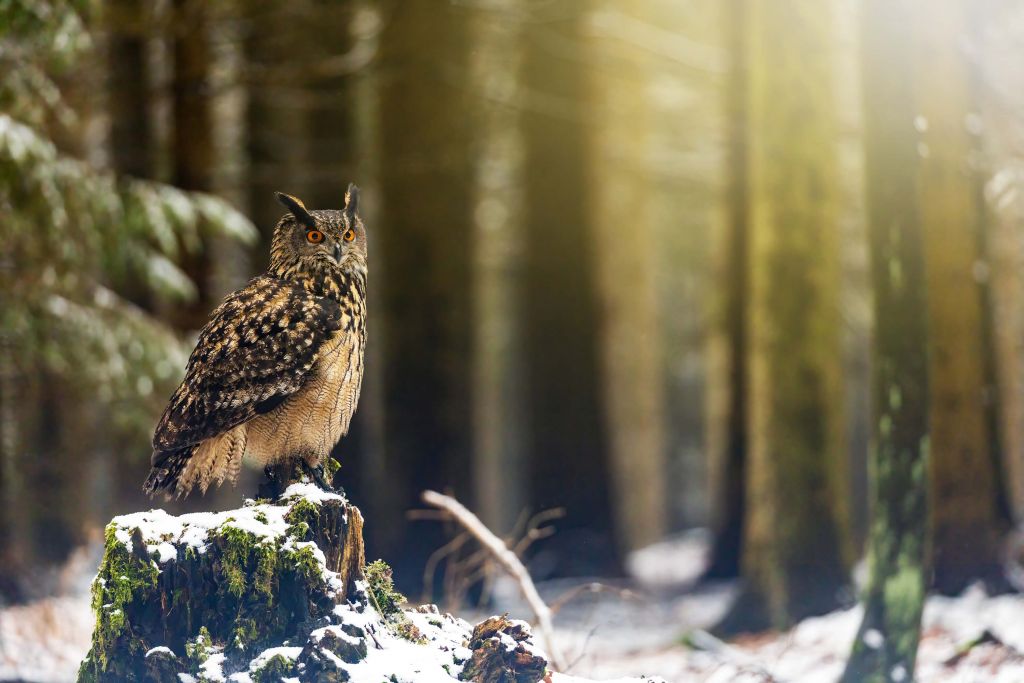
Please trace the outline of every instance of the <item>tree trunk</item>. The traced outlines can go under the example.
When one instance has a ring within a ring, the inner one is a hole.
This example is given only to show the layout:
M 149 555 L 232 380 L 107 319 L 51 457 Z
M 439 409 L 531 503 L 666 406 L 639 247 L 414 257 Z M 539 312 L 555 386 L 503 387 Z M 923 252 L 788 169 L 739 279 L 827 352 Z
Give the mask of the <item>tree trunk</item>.
M 749 294 L 749 253 L 748 130 L 746 56 L 747 0 L 729 0 L 722 14 L 726 48 L 729 60 L 725 89 L 725 111 L 726 129 L 724 215 L 717 245 L 712 329 L 709 334 L 707 436 L 712 512 L 713 543 L 704 576 L 708 579 L 737 577 L 740 573 L 744 517 L 746 508 L 745 476 L 747 455 L 747 310 Z
M 918 162 L 912 125 L 916 109 L 912 91 L 911 56 L 905 33 L 915 15 L 908 0 L 869 0 L 862 22 L 868 230 L 875 318 L 873 377 L 874 429 L 870 459 L 871 522 L 868 541 L 869 579 L 864 598 L 865 613 L 842 680 L 851 682 L 912 680 L 926 586 L 925 553 L 928 525 L 928 403 L 927 316 L 922 227 L 916 190 Z
M 743 570 L 747 592 L 721 626 L 726 631 L 740 619 L 750 627 L 786 627 L 807 616 L 824 613 L 838 606 L 838 592 L 846 582 L 845 450 L 842 435 L 839 287 L 839 235 L 836 113 L 833 98 L 832 3 L 815 0 L 791 0 L 781 3 L 758 0 L 750 3 L 749 58 L 750 145 L 749 172 L 751 207 L 749 335 L 749 457 L 747 473 L 748 514 L 745 524 Z
M 386 18 L 380 40 L 378 83 L 380 102 L 380 223 L 372 228 L 388 274 L 381 279 L 375 329 L 383 329 L 383 396 L 386 470 L 401 477 L 396 491 L 399 504 L 382 523 L 405 529 L 402 511 L 416 505 L 422 488 L 460 488 L 469 484 L 469 396 L 472 220 L 473 179 L 472 154 L 475 122 L 469 115 L 468 90 L 464 84 L 468 71 L 469 12 L 466 7 L 424 0 L 410 0 Z M 443 543 L 439 528 L 407 530 L 400 546 L 382 549 L 403 556 L 403 566 L 395 569 L 417 575 L 427 555 Z
M 1015 48 L 1014 37 L 1003 29 L 1018 8 L 1013 0 L 984 0 L 972 21 L 982 24 L 975 28 L 972 43 L 979 52 L 981 74 L 974 78 L 984 134 L 980 141 L 987 174 L 987 216 L 984 258 L 990 268 L 989 289 L 991 300 L 991 314 L 997 324 L 991 326 L 997 397 L 1002 455 L 1005 469 L 1006 489 L 1015 518 L 1019 520 L 1024 509 L 1024 276 L 1024 261 L 1020 246 L 1020 216 L 1024 215 L 1024 199 L 1019 195 L 1017 183 L 1007 181 L 1011 176 L 1006 170 L 1020 164 L 1020 157 L 1013 148 L 1017 139 L 1022 96 L 1013 79 L 997 79 L 1006 67 L 1008 53 Z
M 145 14 L 141 0 L 115 0 L 106 4 L 106 23 L 109 33 L 107 49 L 108 81 L 108 111 L 110 119 L 110 150 L 112 167 L 119 173 L 139 178 L 153 177 L 153 133 L 149 115 L 149 82 L 146 55 Z
M 623 550 L 634 550 L 660 539 L 666 528 L 664 372 L 653 259 L 654 245 L 649 148 L 650 110 L 647 77 L 651 64 L 635 54 L 632 44 L 615 41 L 613 35 L 598 31 L 588 46 L 594 53 L 593 62 L 606 65 L 601 78 L 590 79 L 593 125 L 589 130 L 595 161 L 588 181 L 593 190 L 588 217 L 594 245 L 595 281 L 599 309 L 597 334 L 599 345 L 604 422 L 607 426 L 613 509 L 617 534 Z M 637 2 L 622 10 L 637 12 Z
M 210 191 L 213 165 L 213 123 L 210 106 L 210 56 L 208 40 L 208 8 L 203 0 L 173 0 L 171 18 L 173 75 L 172 84 L 172 183 L 185 190 Z M 183 253 L 182 268 L 195 285 L 198 293 L 196 300 L 175 310 L 171 316 L 178 329 L 197 330 L 203 326 L 213 305 L 209 290 L 211 262 L 207 244 L 203 243 Z
M 152 86 L 146 51 L 147 37 L 147 15 L 141 0 L 116 0 L 106 5 L 105 23 L 108 31 L 107 58 L 107 107 L 110 120 L 109 150 L 111 167 L 118 174 L 141 179 L 152 178 L 154 171 L 154 133 L 150 115 L 150 90 Z M 103 517 L 113 513 L 121 506 L 133 506 L 142 502 L 141 483 L 146 455 L 145 451 L 140 453 L 136 439 L 115 438 L 111 452 L 110 476 L 113 486 L 112 504 L 102 509 Z M 126 273 L 128 280 L 123 288 L 129 300 L 148 311 L 153 311 L 155 306 L 151 290 L 136 273 Z
M 245 140 L 248 169 L 247 211 L 260 232 L 260 241 L 252 249 L 253 270 L 266 268 L 274 228 L 283 211 L 273 193 L 280 191 L 301 196 L 299 188 L 291 185 L 296 182 L 295 171 L 301 164 L 298 153 L 304 149 L 302 131 L 304 122 L 297 104 L 299 89 L 282 82 L 281 74 L 274 69 L 287 62 L 286 56 L 298 41 L 294 27 L 295 20 L 279 0 L 258 4 L 248 19 L 248 27 L 242 40 L 245 63 L 245 80 L 247 88 L 245 118 L 246 136 Z
M 614 571 L 618 568 L 616 542 L 608 543 L 612 522 L 607 446 L 601 414 L 598 352 L 593 332 L 598 326 L 592 269 L 594 245 L 587 228 L 589 215 L 587 110 L 582 104 L 586 97 L 582 30 L 587 3 L 534 6 L 524 38 L 523 85 L 529 96 L 524 99 L 524 189 L 525 276 L 522 280 L 527 393 L 527 418 L 530 428 L 532 499 L 534 510 L 564 505 L 568 516 L 559 525 L 560 564 L 553 572 Z
M 498 534 L 510 532 L 527 504 L 523 369 L 522 306 L 516 285 L 523 277 L 524 242 L 522 224 L 522 133 L 518 112 L 508 105 L 520 92 L 522 22 L 512 18 L 517 0 L 503 0 L 474 16 L 473 89 L 479 94 L 474 106 L 479 108 L 481 135 L 475 172 L 473 279 L 473 343 L 472 360 L 474 489 L 481 520 Z
M 972 106 L 970 75 L 961 44 L 967 17 L 967 4 L 958 0 L 939 4 L 919 4 L 921 18 L 914 24 L 920 35 L 916 45 L 916 85 L 919 139 L 921 216 L 924 227 L 929 320 L 931 468 L 934 589 L 954 595 L 979 578 L 995 589 L 1005 588 L 1000 556 L 1001 537 L 1009 528 L 1002 477 L 989 403 L 996 400 L 987 369 L 986 319 L 981 267 L 985 267 L 979 248 L 983 226 L 970 159 L 974 145 L 966 125 Z

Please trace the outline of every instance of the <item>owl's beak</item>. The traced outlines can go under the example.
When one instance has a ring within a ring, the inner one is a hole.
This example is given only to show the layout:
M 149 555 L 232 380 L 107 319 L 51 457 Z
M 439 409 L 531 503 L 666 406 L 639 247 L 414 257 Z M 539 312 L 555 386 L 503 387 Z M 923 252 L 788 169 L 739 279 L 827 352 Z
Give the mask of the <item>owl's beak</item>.
M 342 252 L 341 243 L 335 242 L 333 249 L 333 255 L 334 259 L 339 265 L 342 257 Z

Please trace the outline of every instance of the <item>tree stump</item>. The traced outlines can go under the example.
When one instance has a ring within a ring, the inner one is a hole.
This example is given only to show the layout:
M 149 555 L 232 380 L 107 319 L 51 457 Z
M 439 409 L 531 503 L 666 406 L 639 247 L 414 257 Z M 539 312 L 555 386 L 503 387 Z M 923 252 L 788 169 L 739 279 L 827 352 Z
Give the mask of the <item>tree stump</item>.
M 341 495 L 325 492 L 310 483 L 292 483 L 275 501 L 251 500 L 237 510 L 172 516 L 159 509 L 116 517 L 107 525 L 105 551 L 93 588 L 93 607 L 97 620 L 90 650 L 79 671 L 79 682 L 200 682 L 265 683 L 287 679 L 323 683 L 337 681 L 410 683 L 445 680 L 531 682 L 543 679 L 548 663 L 531 642 L 528 627 L 521 622 L 490 620 L 486 634 L 460 619 L 439 612 L 433 605 L 403 610 L 404 597 L 394 591 L 387 566 L 377 561 L 365 572 L 361 513 Z M 507 654 L 506 641 L 515 645 Z

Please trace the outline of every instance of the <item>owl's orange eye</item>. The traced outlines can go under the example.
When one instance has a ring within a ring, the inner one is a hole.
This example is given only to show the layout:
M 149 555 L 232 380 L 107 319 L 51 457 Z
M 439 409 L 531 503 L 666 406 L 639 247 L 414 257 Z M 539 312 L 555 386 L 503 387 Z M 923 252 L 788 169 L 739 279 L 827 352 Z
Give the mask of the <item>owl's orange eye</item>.
M 347 242 L 352 242 L 355 238 L 355 231 L 350 227 L 343 235 L 343 239 Z
M 306 233 L 307 241 L 313 244 L 318 244 L 324 241 L 324 233 L 318 230 L 311 230 Z

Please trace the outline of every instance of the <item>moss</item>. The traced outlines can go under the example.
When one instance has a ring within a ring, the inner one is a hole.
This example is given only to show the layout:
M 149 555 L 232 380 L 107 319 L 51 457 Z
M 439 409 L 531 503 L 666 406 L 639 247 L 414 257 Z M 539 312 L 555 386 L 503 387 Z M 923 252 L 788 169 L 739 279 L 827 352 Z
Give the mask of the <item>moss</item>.
M 257 591 L 268 597 L 268 606 L 273 603 L 279 555 L 276 545 L 265 541 L 253 547 L 256 558 L 256 571 L 254 577 L 254 586 Z
M 329 479 L 332 479 L 341 468 L 341 463 L 337 460 L 332 457 L 328 456 L 326 463 L 326 467 Z
M 247 580 L 246 564 L 257 539 L 253 535 L 241 529 L 225 525 L 219 529 L 219 533 L 226 543 L 220 563 L 220 570 L 229 592 L 236 597 L 241 597 L 245 592 Z
M 418 644 L 426 644 L 428 641 L 415 624 L 402 614 L 401 618 L 397 619 L 393 625 L 395 633 L 402 638 L 411 642 Z
M 191 661 L 199 665 L 205 662 L 209 657 L 213 648 L 213 641 L 208 629 L 203 625 L 194 640 L 187 642 L 185 646 L 185 653 L 187 658 Z
M 364 572 L 372 600 L 383 617 L 388 618 L 401 614 L 401 605 L 406 601 L 406 597 L 395 589 L 393 581 L 393 571 L 383 560 L 377 560 L 365 566 Z
M 109 655 L 119 639 L 125 632 L 127 623 L 126 612 L 134 600 L 141 600 L 157 587 L 159 570 L 149 558 L 144 548 L 139 547 L 140 554 L 130 553 L 126 544 L 121 542 L 116 535 L 118 528 L 114 523 L 105 528 L 105 549 L 99 572 L 92 586 L 92 607 L 96 617 L 96 627 L 93 635 L 92 654 L 101 671 L 106 671 Z M 137 538 L 135 542 L 141 545 L 141 538 Z
M 295 670 L 295 665 L 293 661 L 282 655 L 278 654 L 269 659 L 259 668 L 251 673 L 252 683 L 276 683 L 286 677 L 294 676 Z
M 218 533 L 225 541 L 225 547 L 220 563 L 220 570 L 226 581 L 228 591 L 236 597 L 242 597 L 248 586 L 248 578 L 252 576 L 252 587 L 260 593 L 271 598 L 274 592 L 274 581 L 278 565 L 279 550 L 276 544 L 249 532 L 232 526 L 222 526 Z
M 308 523 L 304 521 L 294 524 L 293 524 L 288 527 L 286 534 L 293 539 L 301 541 L 309 540 L 310 531 L 310 527 Z
M 285 521 L 292 525 L 298 524 L 302 522 L 308 523 L 319 518 L 320 506 L 305 498 L 297 498 L 292 504 L 285 516 Z
M 364 567 L 364 573 L 369 590 L 371 600 L 394 633 L 400 637 L 415 643 L 426 643 L 426 639 L 420 630 L 410 621 L 401 608 L 402 604 L 406 602 L 406 597 L 394 588 L 392 569 L 382 560 L 377 560 Z
M 256 620 L 251 618 L 245 618 L 236 620 L 235 630 L 230 645 L 231 649 L 238 650 L 245 650 L 250 644 L 254 642 L 260 637 L 261 631 L 260 627 Z
M 314 580 L 319 578 L 323 568 L 316 556 L 311 546 L 303 546 L 301 547 L 292 547 L 282 550 L 282 556 L 300 573 L 307 579 Z
M 320 506 L 304 498 L 299 498 L 292 503 L 291 507 L 285 516 L 285 520 L 289 525 L 287 535 L 298 540 L 310 540 L 310 529 L 320 519 Z

